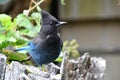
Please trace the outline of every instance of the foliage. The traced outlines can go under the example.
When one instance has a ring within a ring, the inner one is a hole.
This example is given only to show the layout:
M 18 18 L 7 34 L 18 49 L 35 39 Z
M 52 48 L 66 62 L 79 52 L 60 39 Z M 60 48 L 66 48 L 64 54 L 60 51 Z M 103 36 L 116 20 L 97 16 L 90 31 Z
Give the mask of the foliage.
M 11 46 L 20 47 L 26 45 L 30 39 L 31 39 L 35 36 L 36 36 L 39 31 L 41 26 L 40 27 L 40 22 L 41 18 L 40 13 L 36 12 L 34 12 L 29 16 L 27 16 L 23 14 L 19 14 L 16 18 L 14 18 L 12 22 L 12 17 L 11 17 L 8 15 L 4 14 L 0 14 L 0 52 L 3 53 L 8 56 L 8 60 L 17 60 L 19 61 L 25 58 L 26 56 L 23 54 L 17 54 L 16 52 L 16 54 L 12 52 L 5 50 L 7 47 Z
M 62 52 L 61 53 L 59 57 L 60 58 L 58 58 L 54 61 L 58 62 L 62 62 L 63 54 L 66 50 L 69 52 L 69 58 L 76 58 L 80 56 L 80 54 L 78 50 L 77 49 L 79 46 L 76 40 L 74 39 L 71 41 L 64 41 L 63 46 Z
M 71 41 L 65 41 L 63 45 L 63 52 L 66 50 L 68 50 L 69 54 L 71 58 L 75 58 L 79 57 L 79 53 L 77 49 L 79 46 L 76 40 L 74 39 Z
M 1 51 L 4 47 L 5 48 L 10 45 L 12 46 L 19 45 L 24 45 L 28 40 L 29 42 L 29 38 L 31 38 L 35 36 L 39 31 L 40 30 L 40 26 L 39 22 L 40 24 L 40 18 L 41 20 L 40 14 L 36 12 L 32 13 L 30 17 L 27 16 L 23 14 L 19 14 L 12 22 L 12 17 L 9 16 L 5 14 L 0 14 L 0 39 L 1 37 L 0 42 L 0 49 Z

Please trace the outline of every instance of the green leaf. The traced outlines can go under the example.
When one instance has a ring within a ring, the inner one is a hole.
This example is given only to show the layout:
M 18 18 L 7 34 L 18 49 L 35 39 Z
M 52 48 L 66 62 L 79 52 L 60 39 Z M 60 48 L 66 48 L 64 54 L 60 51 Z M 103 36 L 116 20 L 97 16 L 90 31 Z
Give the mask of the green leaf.
M 11 53 L 6 54 L 10 57 L 7 57 L 11 60 L 19 60 L 19 61 L 23 60 L 28 56 L 25 54 L 23 54 Z
M 7 52 L 3 52 L 7 57 L 7 63 L 10 63 L 12 61 L 20 61 L 21 63 L 21 61 L 26 59 L 28 56 L 25 54 L 15 53 Z M 24 63 L 32 65 L 32 62 L 30 61 L 28 61 Z
M 12 42 L 16 42 L 18 40 L 16 38 L 12 37 L 11 37 L 7 39 L 8 41 Z
M 11 21 L 11 17 L 5 14 L 0 14 L 0 21 Z
M 61 0 L 61 4 L 64 5 L 65 5 L 65 0 Z
M 6 27 L 6 30 L 8 26 L 9 27 L 12 23 L 11 19 L 13 19 L 11 17 L 5 14 L 0 14 L 0 21 L 2 24 L 2 26 Z
M 60 62 L 61 63 L 63 58 L 62 57 L 58 57 L 55 61 L 56 62 Z
M 6 37 L 4 35 L 0 35 L 0 44 L 6 40 Z
M 6 29 L 9 31 L 13 30 L 12 31 L 14 30 L 15 31 L 17 26 L 16 19 L 14 19 L 10 26 Z
M 40 25 L 41 17 L 40 13 L 36 12 L 34 12 L 31 14 L 31 18 L 33 18 L 37 24 L 38 25 Z
M 12 42 L 7 41 L 3 41 L 0 45 L 0 50 L 2 50 L 2 49 L 7 47 L 8 46 L 14 46 L 14 43 Z
M 4 27 L 2 26 L 2 22 L 0 22 L 0 28 Z
M 33 25 L 30 21 L 30 18 L 23 14 L 19 14 L 16 19 L 17 26 L 18 24 L 21 28 L 22 27 L 30 29 L 34 26 Z
M 31 37 L 35 37 L 40 30 L 41 27 L 40 26 L 36 26 L 34 27 L 30 30 L 29 31 L 28 35 Z
M 28 42 L 22 39 L 17 39 L 16 43 L 14 44 L 19 45 L 27 44 L 25 43 Z

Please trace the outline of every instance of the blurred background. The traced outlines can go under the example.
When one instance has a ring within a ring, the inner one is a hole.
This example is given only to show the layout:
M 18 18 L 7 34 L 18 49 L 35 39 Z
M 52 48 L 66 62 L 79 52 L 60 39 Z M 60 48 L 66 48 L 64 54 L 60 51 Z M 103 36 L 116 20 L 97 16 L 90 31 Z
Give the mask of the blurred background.
M 86 52 L 89 52 L 92 56 L 96 56 L 105 58 L 107 61 L 107 65 L 105 77 L 105 80 L 119 80 L 120 78 L 120 69 L 119 71 L 120 63 L 120 20 L 120 1 L 118 0 L 65 0 L 66 5 L 61 5 L 60 0 L 47 0 L 41 5 L 40 5 L 42 9 L 44 9 L 50 12 L 52 15 L 61 20 L 69 22 L 68 23 L 68 24 L 63 26 L 60 30 L 61 36 L 63 40 L 63 41 L 67 40 L 71 41 L 72 39 L 76 39 L 79 45 L 78 51 L 82 54 Z M 0 0 L 0 13 L 5 13 L 10 15 L 14 18 L 17 14 L 22 13 L 24 9 L 28 9 L 30 0 Z

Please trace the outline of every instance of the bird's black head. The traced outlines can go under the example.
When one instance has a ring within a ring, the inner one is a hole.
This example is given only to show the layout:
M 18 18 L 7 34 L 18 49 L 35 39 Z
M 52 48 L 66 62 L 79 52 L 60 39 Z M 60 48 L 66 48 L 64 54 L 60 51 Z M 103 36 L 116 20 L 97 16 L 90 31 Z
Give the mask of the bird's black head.
M 43 10 L 42 9 L 41 14 L 42 18 L 41 25 L 50 25 L 54 27 L 57 27 L 61 25 L 66 23 L 67 22 L 63 22 L 59 21 L 54 17 L 47 12 Z
M 58 33 L 57 29 L 58 27 L 59 26 L 66 23 L 67 22 L 63 22 L 59 21 L 54 17 L 47 12 L 43 10 L 41 12 L 42 19 L 41 22 L 41 26 L 42 26 L 40 31 L 40 35 L 43 36 L 53 35 L 57 35 Z

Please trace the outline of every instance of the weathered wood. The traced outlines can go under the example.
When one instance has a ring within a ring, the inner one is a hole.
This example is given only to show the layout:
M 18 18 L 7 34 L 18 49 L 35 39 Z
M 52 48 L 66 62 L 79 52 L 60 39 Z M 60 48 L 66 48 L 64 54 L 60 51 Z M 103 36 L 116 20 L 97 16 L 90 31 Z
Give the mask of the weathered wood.
M 61 79 L 56 79 L 58 75 L 55 73 L 59 71 L 59 67 L 55 65 L 52 63 L 48 64 L 46 69 L 44 69 L 48 71 L 46 72 L 42 71 L 39 67 L 36 67 L 28 65 L 23 65 L 18 62 L 13 61 L 10 65 L 7 65 L 6 70 L 5 76 L 5 80 L 25 80 L 23 79 L 28 80 L 54 80 L 52 79 L 56 80 L 60 80 Z
M 106 68 L 106 61 L 104 59 L 100 58 L 92 57 L 87 53 L 86 53 L 82 56 L 79 58 L 75 60 L 76 59 L 70 59 L 69 61 L 67 54 L 69 52 L 65 52 L 65 53 L 61 67 L 61 68 L 52 63 L 49 64 L 45 66 L 45 71 L 42 71 L 40 68 L 28 65 L 24 65 L 18 62 L 13 61 L 12 63 L 6 66 L 5 77 L 5 79 L 4 80 L 103 80 L 105 68 Z M 4 79 L 0 79 L 2 80 Z
M 6 66 L 6 56 L 0 53 L 0 80 L 4 80 L 4 74 Z
M 64 75 L 62 80 L 103 80 L 105 68 L 106 68 L 106 62 L 105 60 L 101 58 L 92 57 L 88 54 L 90 53 L 85 53 L 83 56 L 75 60 L 71 59 L 73 60 L 69 60 L 65 62 L 65 67 L 64 72 L 63 76 Z

